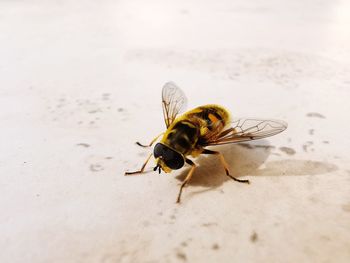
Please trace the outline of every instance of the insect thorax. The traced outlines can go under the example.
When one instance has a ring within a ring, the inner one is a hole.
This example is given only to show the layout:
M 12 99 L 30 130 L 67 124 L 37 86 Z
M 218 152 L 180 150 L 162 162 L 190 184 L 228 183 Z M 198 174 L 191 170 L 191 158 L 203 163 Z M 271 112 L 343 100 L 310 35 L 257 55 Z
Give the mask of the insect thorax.
M 206 140 L 212 136 L 218 135 L 224 128 L 229 121 L 229 113 L 222 107 L 215 105 L 205 105 L 187 112 L 176 120 L 174 122 L 169 128 L 162 139 L 162 143 L 185 155 L 193 154 L 201 149 L 205 144 Z
M 168 129 L 163 138 L 161 142 L 180 153 L 184 155 L 188 154 L 195 148 L 199 135 L 200 130 L 195 124 L 188 120 L 182 119 L 183 120 L 178 120 L 174 122 L 172 126 Z

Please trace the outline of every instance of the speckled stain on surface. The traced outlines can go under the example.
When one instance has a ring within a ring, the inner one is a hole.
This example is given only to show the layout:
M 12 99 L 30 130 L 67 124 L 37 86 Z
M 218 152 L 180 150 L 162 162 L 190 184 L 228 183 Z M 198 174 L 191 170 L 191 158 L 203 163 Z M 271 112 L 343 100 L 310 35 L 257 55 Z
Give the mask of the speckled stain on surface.
M 350 170 L 348 125 L 350 72 L 349 1 L 309 1 L 297 3 L 289 1 L 210 1 L 148 1 L 78 1 L 42 2 L 32 1 L 1 1 L 0 6 L 0 88 L 1 151 L 0 202 L 0 262 L 7 262 L 258 262 L 350 262 Z M 228 161 L 232 175 L 251 180 L 251 185 L 242 185 L 227 179 L 217 157 L 200 156 L 195 162 L 200 165 L 183 194 L 181 205 L 175 204 L 176 194 L 188 168 L 166 175 L 149 172 L 141 176 L 123 177 L 124 171 L 138 169 L 151 150 L 137 147 L 135 141 L 148 142 L 164 129 L 160 103 L 160 91 L 163 84 L 172 79 L 186 92 L 191 107 L 209 103 L 217 103 L 226 106 L 234 116 L 285 119 L 289 124 L 288 130 L 277 136 L 256 142 L 218 147 Z

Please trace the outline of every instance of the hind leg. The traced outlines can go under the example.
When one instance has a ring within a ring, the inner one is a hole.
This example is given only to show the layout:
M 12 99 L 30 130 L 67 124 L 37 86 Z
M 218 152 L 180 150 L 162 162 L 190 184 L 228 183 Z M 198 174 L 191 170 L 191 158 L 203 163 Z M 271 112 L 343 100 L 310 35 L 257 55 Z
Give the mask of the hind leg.
M 227 162 L 225 160 L 223 154 L 219 152 L 206 149 L 201 153 L 206 154 L 210 154 L 219 155 L 220 159 L 221 162 L 225 170 L 227 176 L 234 180 L 235 181 L 242 183 L 245 183 L 249 184 L 250 183 L 249 180 L 244 180 L 238 179 L 230 175 Z

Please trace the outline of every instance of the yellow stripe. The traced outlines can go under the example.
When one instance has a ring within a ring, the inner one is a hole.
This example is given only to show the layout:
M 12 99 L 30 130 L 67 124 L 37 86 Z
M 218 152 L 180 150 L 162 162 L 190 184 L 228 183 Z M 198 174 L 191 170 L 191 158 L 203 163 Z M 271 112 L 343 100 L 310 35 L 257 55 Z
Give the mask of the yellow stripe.
M 212 123 L 216 123 L 218 120 L 218 119 L 215 115 L 211 114 L 209 114 L 208 117 Z

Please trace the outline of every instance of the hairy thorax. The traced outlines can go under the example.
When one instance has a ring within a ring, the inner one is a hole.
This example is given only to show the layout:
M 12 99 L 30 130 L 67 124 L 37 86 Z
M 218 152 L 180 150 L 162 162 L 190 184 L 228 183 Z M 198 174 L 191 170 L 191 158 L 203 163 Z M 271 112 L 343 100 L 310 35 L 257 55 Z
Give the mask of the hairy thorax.
M 191 155 L 195 157 L 201 153 L 206 141 L 219 135 L 229 122 L 230 118 L 228 111 L 222 107 L 217 105 L 204 105 L 187 112 L 175 120 L 166 132 L 161 141 L 162 143 L 179 152 L 185 155 Z

